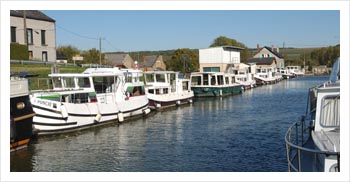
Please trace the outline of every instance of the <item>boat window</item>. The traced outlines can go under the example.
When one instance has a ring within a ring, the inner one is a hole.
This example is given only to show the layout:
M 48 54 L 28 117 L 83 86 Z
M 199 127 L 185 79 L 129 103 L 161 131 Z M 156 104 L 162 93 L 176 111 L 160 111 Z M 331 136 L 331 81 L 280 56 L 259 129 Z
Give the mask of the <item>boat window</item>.
M 170 85 L 174 85 L 174 81 L 176 80 L 176 74 L 170 74 L 170 80 L 169 78 L 170 82 Z
M 124 73 L 126 83 L 127 82 L 128 83 L 132 83 L 132 74 L 130 73 Z
M 154 78 L 153 74 L 145 74 L 146 83 L 147 82 L 154 82 Z
M 165 82 L 165 74 L 156 74 L 156 82 Z
M 154 90 L 153 89 L 149 89 L 148 92 L 148 93 L 153 94 L 154 94 Z
M 231 84 L 234 84 L 235 82 L 235 77 L 232 77 L 231 80 Z
M 61 79 L 60 77 L 53 77 L 52 79 L 54 88 L 62 88 L 62 84 Z
M 109 93 L 113 91 L 113 86 L 115 86 L 114 81 L 114 77 L 108 76 L 110 77 L 93 77 L 94 88 L 97 94 L 98 93 Z
M 140 82 L 144 82 L 144 78 L 143 74 L 138 74 L 138 78 Z
M 89 102 L 88 97 L 89 99 L 89 94 L 87 93 L 78 93 L 74 94 L 71 94 L 71 102 L 74 103 L 87 103 Z
M 164 88 L 163 90 L 163 94 L 168 94 L 168 88 Z
M 201 76 L 192 76 L 191 81 L 191 86 L 201 85 L 202 80 L 201 82 Z
M 189 81 L 183 81 L 182 83 L 183 89 L 184 91 L 189 90 Z
M 78 84 L 80 88 L 90 88 L 91 87 L 90 82 L 88 77 L 82 77 L 78 78 Z
M 225 84 L 229 84 L 229 77 L 225 77 Z
M 209 80 L 208 76 L 209 78 L 208 74 L 203 74 L 203 85 L 209 85 L 209 82 L 208 84 Z
M 217 77 L 218 81 L 218 85 L 223 85 L 224 84 L 224 80 L 223 75 L 218 75 Z
M 75 88 L 74 77 L 64 77 L 63 79 L 64 87 L 67 88 Z
M 338 95 L 336 96 L 331 96 L 325 97 L 322 101 L 322 107 L 321 111 L 320 124 L 325 127 L 333 127 L 340 126 L 340 116 L 339 112 L 340 106 L 339 99 L 340 101 L 340 96 Z
M 215 76 L 212 76 L 211 79 L 211 85 L 216 85 L 216 80 Z
M 132 96 L 136 96 L 145 95 L 145 91 L 144 86 L 130 86 L 127 88 L 127 92 L 130 93 L 131 98 Z

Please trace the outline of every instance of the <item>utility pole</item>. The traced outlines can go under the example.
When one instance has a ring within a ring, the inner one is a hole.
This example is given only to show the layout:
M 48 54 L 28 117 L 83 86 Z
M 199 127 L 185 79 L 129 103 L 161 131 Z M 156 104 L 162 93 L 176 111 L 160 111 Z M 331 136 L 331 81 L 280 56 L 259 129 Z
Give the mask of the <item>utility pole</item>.
M 23 10 L 23 21 L 24 29 L 23 27 L 24 31 L 24 43 L 27 47 L 28 48 L 27 34 L 27 30 L 25 29 L 27 29 L 26 22 L 26 10 Z
M 101 36 L 99 39 L 99 48 L 100 56 L 99 54 L 100 63 L 100 67 L 101 65 Z

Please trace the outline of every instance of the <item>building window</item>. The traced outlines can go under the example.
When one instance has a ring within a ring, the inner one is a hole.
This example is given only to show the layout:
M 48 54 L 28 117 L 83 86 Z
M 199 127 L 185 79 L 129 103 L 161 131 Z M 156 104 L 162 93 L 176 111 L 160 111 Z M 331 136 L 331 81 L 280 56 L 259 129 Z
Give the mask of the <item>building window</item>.
M 11 42 L 16 42 L 16 27 L 12 27 L 11 25 Z
M 203 72 L 220 72 L 220 67 L 203 67 Z
M 46 45 L 46 40 L 45 38 L 46 34 L 45 36 L 46 32 L 45 30 L 41 30 L 41 43 L 42 45 Z
M 33 52 L 32 51 L 28 51 L 28 53 L 29 59 L 33 59 Z
M 43 62 L 47 62 L 48 60 L 48 56 L 46 51 L 43 51 L 42 54 L 42 60 Z
M 31 29 L 27 29 L 27 44 L 29 45 L 33 45 L 33 30 Z

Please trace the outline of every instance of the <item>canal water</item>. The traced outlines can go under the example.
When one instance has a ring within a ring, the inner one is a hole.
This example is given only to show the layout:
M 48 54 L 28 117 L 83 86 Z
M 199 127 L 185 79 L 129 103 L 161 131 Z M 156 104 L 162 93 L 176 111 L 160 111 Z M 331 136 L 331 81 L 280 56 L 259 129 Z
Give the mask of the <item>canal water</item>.
M 289 80 L 285 80 L 273 85 L 268 85 L 249 90 L 239 95 L 216 98 L 204 98 L 196 99 L 192 105 L 185 106 L 151 114 L 147 117 L 129 121 L 119 125 L 115 124 L 94 128 L 87 130 L 58 136 L 42 137 L 32 141 L 28 148 L 11 154 L 11 171 L 77 171 L 81 172 L 98 171 L 151 172 L 155 171 L 176 172 L 249 172 L 272 171 L 287 171 L 286 153 L 284 139 L 285 132 L 292 123 L 300 119 L 301 115 L 305 113 L 307 101 L 308 88 L 326 81 L 329 77 L 305 77 Z

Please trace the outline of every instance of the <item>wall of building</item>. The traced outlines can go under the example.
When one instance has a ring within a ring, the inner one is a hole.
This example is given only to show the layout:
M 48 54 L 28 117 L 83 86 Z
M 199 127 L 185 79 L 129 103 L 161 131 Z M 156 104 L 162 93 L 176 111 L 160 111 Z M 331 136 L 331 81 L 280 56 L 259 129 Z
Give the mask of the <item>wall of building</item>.
M 32 51 L 33 53 L 33 60 L 42 60 L 42 51 L 46 51 L 48 55 L 48 61 L 51 62 L 55 62 L 56 60 L 56 43 L 55 24 L 54 22 L 42 21 L 40 20 L 26 19 L 26 25 L 28 29 L 32 29 L 33 39 L 33 45 L 29 45 L 28 47 L 28 51 Z M 11 26 L 16 27 L 16 42 L 20 44 L 25 44 L 24 37 L 24 29 L 23 18 L 15 17 L 11 16 L 10 18 L 10 22 Z M 41 42 L 41 30 L 45 30 L 45 39 L 46 45 L 42 45 Z
M 215 47 L 213 48 L 199 49 L 199 62 L 200 64 L 205 63 L 220 63 L 229 64 L 236 63 L 240 63 L 240 52 L 238 51 L 227 51 L 225 50 L 221 47 Z
M 125 67 L 128 68 L 132 69 L 133 67 L 134 69 L 134 60 L 132 59 L 130 55 L 127 55 L 125 58 L 124 62 L 123 62 Z
M 254 54 L 254 58 L 274 57 L 275 58 L 277 63 L 276 67 L 279 68 L 283 68 L 285 67 L 284 63 L 284 59 L 280 58 L 276 56 L 267 49 L 265 48 L 261 49 L 255 56 Z
M 158 56 L 158 57 L 153 66 L 152 67 L 153 71 L 154 70 L 158 68 L 162 68 L 160 69 L 166 70 L 166 66 L 163 60 L 163 57 L 162 56 Z

